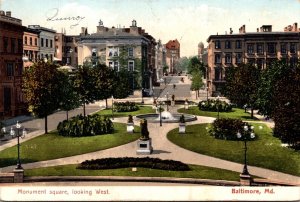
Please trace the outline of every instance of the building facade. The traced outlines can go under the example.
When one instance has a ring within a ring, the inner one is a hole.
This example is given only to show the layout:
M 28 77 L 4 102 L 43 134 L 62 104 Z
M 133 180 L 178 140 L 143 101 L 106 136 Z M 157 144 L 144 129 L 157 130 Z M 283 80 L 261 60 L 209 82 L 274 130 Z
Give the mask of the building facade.
M 102 63 L 118 71 L 122 68 L 126 69 L 132 73 L 132 79 L 135 75 L 139 75 L 140 84 L 139 85 L 132 83 L 132 89 L 142 88 L 150 92 L 151 95 L 152 90 L 153 74 L 155 66 L 155 58 L 153 54 L 155 51 L 155 39 L 150 35 L 146 33 L 144 29 L 138 27 L 135 20 L 132 21 L 132 25 L 128 28 L 114 28 L 116 27 L 109 28 L 104 26 L 101 19 L 97 28 L 97 32 L 89 35 L 86 28 L 82 28 L 78 43 L 78 64 L 81 65 L 86 61 L 94 63 Z
M 22 62 L 23 48 L 23 34 L 25 29 L 22 25 L 22 20 L 12 17 L 10 11 L 4 12 L 5 11 L 0 11 L 0 72 L 0 119 L 7 117 L 15 116 L 24 113 L 26 110 L 26 106 L 24 102 L 21 89 L 22 82 L 23 60 Z
M 163 76 L 163 69 L 166 65 L 166 50 L 164 46 L 161 41 L 162 40 L 158 40 L 156 48 L 156 52 L 155 54 L 156 60 L 155 58 L 156 66 L 156 76 L 157 80 L 160 80 Z
M 27 28 L 26 28 L 24 32 L 23 39 L 23 66 L 26 67 L 31 66 L 33 63 L 38 61 L 39 49 L 39 35 L 40 31 L 38 30 Z
M 55 35 L 56 31 L 48 28 L 42 27 L 39 25 L 29 25 L 28 27 L 32 29 L 36 30 L 40 32 L 39 37 L 39 52 L 38 59 L 46 59 L 52 61 L 53 61 L 55 53 L 55 46 L 54 41 L 55 43 Z
M 173 40 L 169 40 L 169 41 L 166 45 L 165 43 L 166 55 L 166 64 L 167 64 L 169 68 L 168 72 L 172 74 L 175 73 L 176 73 L 174 67 L 177 61 L 180 57 L 180 44 L 177 39 Z
M 246 32 L 246 28 L 244 24 L 239 30 L 239 34 L 233 34 L 231 28 L 229 34 L 221 35 L 211 35 L 208 39 L 208 77 L 207 84 L 211 95 L 214 96 L 220 94 L 225 83 L 225 68 L 231 66 L 237 66 L 242 63 L 251 63 L 260 68 L 267 68 L 274 60 L 283 59 L 292 65 L 296 64 L 300 56 L 300 30 L 295 22 L 293 26 L 289 26 L 284 29 L 284 31 L 278 32 L 272 32 L 272 25 L 264 25 L 259 29 L 258 27 L 256 32 Z

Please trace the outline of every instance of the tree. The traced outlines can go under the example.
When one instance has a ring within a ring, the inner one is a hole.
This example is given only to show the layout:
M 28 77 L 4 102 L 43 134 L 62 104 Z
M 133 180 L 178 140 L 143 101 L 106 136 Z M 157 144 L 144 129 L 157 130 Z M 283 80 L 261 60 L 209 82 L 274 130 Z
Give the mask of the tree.
M 181 57 L 183 58 L 179 58 L 176 62 L 174 66 L 174 68 L 175 68 L 177 72 L 187 71 L 188 70 L 189 60 L 187 57 Z
M 196 99 L 198 95 L 199 98 L 199 92 L 200 88 L 202 88 L 204 84 L 202 78 L 202 76 L 201 71 L 197 70 L 199 71 L 194 70 L 196 71 L 193 71 L 192 80 L 191 78 L 192 82 L 191 87 L 190 89 L 194 91 L 196 91 Z
M 227 68 L 225 73 L 226 77 L 225 91 L 224 93 L 228 98 L 231 102 L 237 104 L 237 106 L 242 107 L 246 105 L 251 109 L 251 118 L 253 118 L 253 112 L 257 98 L 258 98 L 257 93 L 259 87 L 260 77 L 260 69 L 251 64 L 242 64 L 237 67 L 232 66 Z
M 27 101 L 29 107 L 29 111 L 34 115 L 40 118 L 45 118 L 45 133 L 48 134 L 47 121 L 47 117 L 59 108 L 60 99 L 62 95 L 63 96 L 61 88 L 61 83 L 60 76 L 61 72 L 59 72 L 57 68 L 58 66 L 54 64 L 49 62 L 39 61 L 38 63 L 34 63 L 31 67 L 26 68 L 23 77 L 23 90 L 24 96 Z
M 79 66 L 78 69 L 74 75 L 74 88 L 78 96 L 80 102 L 83 106 L 84 117 L 86 114 L 85 105 L 90 103 L 94 102 L 96 98 L 95 87 L 95 78 L 92 73 L 92 67 L 91 63 L 84 63 L 83 66 Z
M 200 61 L 195 55 L 193 58 L 192 56 L 189 60 L 188 67 L 188 72 L 189 74 L 193 74 L 194 71 L 201 71 L 202 75 L 205 75 L 206 69 L 205 65 L 203 64 L 205 63 L 200 62 Z
M 120 99 L 128 97 L 128 96 L 131 92 L 131 88 L 130 86 L 131 82 L 130 79 L 130 75 L 128 71 L 124 69 L 119 70 L 121 71 L 115 73 L 114 81 L 113 86 L 113 96 L 116 98 Z
M 68 72 L 63 70 L 60 75 L 61 76 L 60 81 L 62 85 L 61 84 L 61 89 L 63 93 L 63 95 L 60 100 L 59 107 L 62 110 L 66 111 L 66 115 L 67 121 L 69 117 L 68 114 L 69 111 L 74 109 L 80 106 L 80 102 L 78 98 L 78 94 L 76 92 L 73 84 L 74 82 L 72 77 L 72 73 L 68 73 Z
M 285 61 L 275 61 L 266 69 L 262 71 L 259 88 L 258 91 L 258 100 L 257 98 L 256 104 L 258 108 L 260 113 L 266 116 L 271 117 L 272 117 L 274 112 L 272 111 L 275 109 L 274 102 L 274 89 L 275 85 L 278 81 L 278 80 L 286 75 L 290 72 L 291 66 L 287 65 Z

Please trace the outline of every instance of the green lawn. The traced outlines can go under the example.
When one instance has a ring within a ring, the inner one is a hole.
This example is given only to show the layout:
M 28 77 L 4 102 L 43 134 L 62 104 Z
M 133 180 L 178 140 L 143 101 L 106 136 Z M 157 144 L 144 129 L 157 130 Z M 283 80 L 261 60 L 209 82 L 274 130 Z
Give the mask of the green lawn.
M 247 112 L 246 114 L 244 111 L 244 109 L 234 108 L 233 108 L 232 112 L 220 112 L 219 114 L 220 118 L 232 118 L 244 120 L 258 120 L 257 118 L 251 119 L 251 114 Z M 177 112 L 182 113 L 191 114 L 201 116 L 213 117 L 217 118 L 218 114 L 218 112 L 203 111 L 199 110 L 198 106 L 193 106 L 188 109 L 181 108 L 177 110 L 179 111 Z
M 83 137 L 67 137 L 59 136 L 56 132 L 52 132 L 48 134 L 42 135 L 35 138 L 29 140 L 21 144 L 20 150 L 21 162 L 26 163 L 47 160 L 54 159 L 76 155 L 97 151 L 106 149 L 114 147 L 128 143 L 137 140 L 140 136 L 140 128 L 137 126 L 135 126 L 135 133 L 129 135 L 126 131 L 126 124 L 118 123 L 114 123 L 115 130 L 113 134 L 108 134 L 95 136 Z M 15 146 L 1 151 L 0 156 L 0 167 L 3 167 L 16 164 L 17 154 L 17 146 Z
M 148 106 L 140 105 L 139 108 L 139 110 L 131 112 L 114 112 L 113 115 L 115 117 L 125 117 L 129 115 L 135 116 L 136 115 L 140 114 L 155 113 L 155 109 L 152 109 L 152 106 Z M 111 108 L 107 109 L 104 109 L 98 112 L 97 113 L 101 115 L 105 115 L 112 116 L 112 112 Z
M 211 179 L 220 180 L 239 181 L 239 173 L 231 171 L 216 168 L 194 165 L 189 165 L 191 169 L 190 171 L 170 171 L 154 169 L 144 168 L 140 168 L 138 167 L 136 172 L 132 172 L 130 168 L 111 169 L 99 170 L 84 170 L 76 169 L 77 164 L 72 164 L 74 165 L 69 165 L 49 167 L 25 170 L 25 175 L 28 176 L 129 176 L 142 177 L 140 176 L 147 177 L 165 177 L 188 178 L 192 178 Z
M 258 140 L 247 142 L 248 149 L 247 154 L 248 164 L 251 165 L 265 168 L 295 175 L 300 176 L 300 152 L 288 148 L 282 147 L 280 140 L 272 136 L 271 129 L 264 124 L 252 123 L 255 127 L 255 132 L 258 138 Z M 244 142 L 240 141 L 229 141 L 216 139 L 208 134 L 205 128 L 209 125 L 207 124 L 197 124 L 193 125 L 187 126 L 186 131 L 186 135 L 182 135 L 178 134 L 178 127 L 167 134 L 167 137 L 170 141 L 179 146 L 198 153 L 207 155 L 239 163 L 244 163 Z M 263 126 L 262 130 L 257 129 L 259 125 Z

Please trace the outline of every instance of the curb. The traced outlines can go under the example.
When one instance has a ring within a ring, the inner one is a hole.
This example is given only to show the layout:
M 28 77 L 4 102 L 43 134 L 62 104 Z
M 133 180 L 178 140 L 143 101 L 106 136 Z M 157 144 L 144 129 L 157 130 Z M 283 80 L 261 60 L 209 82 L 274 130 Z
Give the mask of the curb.
M 171 183 L 177 183 L 196 184 L 200 184 L 218 186 L 240 186 L 240 182 L 236 181 L 215 180 L 205 179 L 184 178 L 180 178 L 158 177 L 142 177 L 108 176 L 46 176 L 32 177 L 28 177 L 24 176 L 24 182 L 28 183 L 33 182 L 54 182 L 61 181 L 59 182 L 76 181 L 112 181 L 117 182 L 115 181 L 124 182 L 150 182 Z

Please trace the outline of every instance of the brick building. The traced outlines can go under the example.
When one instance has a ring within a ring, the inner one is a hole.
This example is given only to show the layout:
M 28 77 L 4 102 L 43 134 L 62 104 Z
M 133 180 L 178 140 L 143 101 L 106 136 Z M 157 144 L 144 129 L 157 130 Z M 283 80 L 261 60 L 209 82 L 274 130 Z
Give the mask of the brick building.
M 40 31 L 38 30 L 33 29 L 29 28 L 26 28 L 24 32 L 23 39 L 23 66 L 26 67 L 31 66 L 33 63 L 38 61 L 39 49 L 39 35 Z
M 173 40 L 169 40 L 169 41 L 166 45 L 165 43 L 166 55 L 166 64 L 167 64 L 169 68 L 168 72 L 171 73 L 176 73 L 174 69 L 175 64 L 176 62 L 180 57 L 180 44 L 177 39 Z
M 246 32 L 246 28 L 244 24 L 239 30 L 239 34 L 234 34 L 231 28 L 229 34 L 221 35 L 210 35 L 207 41 L 208 43 L 208 78 L 207 83 L 210 94 L 214 96 L 220 93 L 225 83 L 225 68 L 232 65 L 236 66 L 241 63 L 252 63 L 260 68 L 267 68 L 274 60 L 283 59 L 292 65 L 298 62 L 300 55 L 300 30 L 297 25 L 295 22 L 292 27 L 291 25 L 280 32 L 274 32 L 271 25 L 264 25 L 256 30 L 256 32 Z
M 23 65 L 22 57 L 23 53 L 23 34 L 25 29 L 22 25 L 22 20 L 12 17 L 10 11 L 5 12 L 0 10 L 0 76 L 0 119 L 21 114 L 26 111 L 26 106 L 23 100 L 22 95 L 21 88 Z

